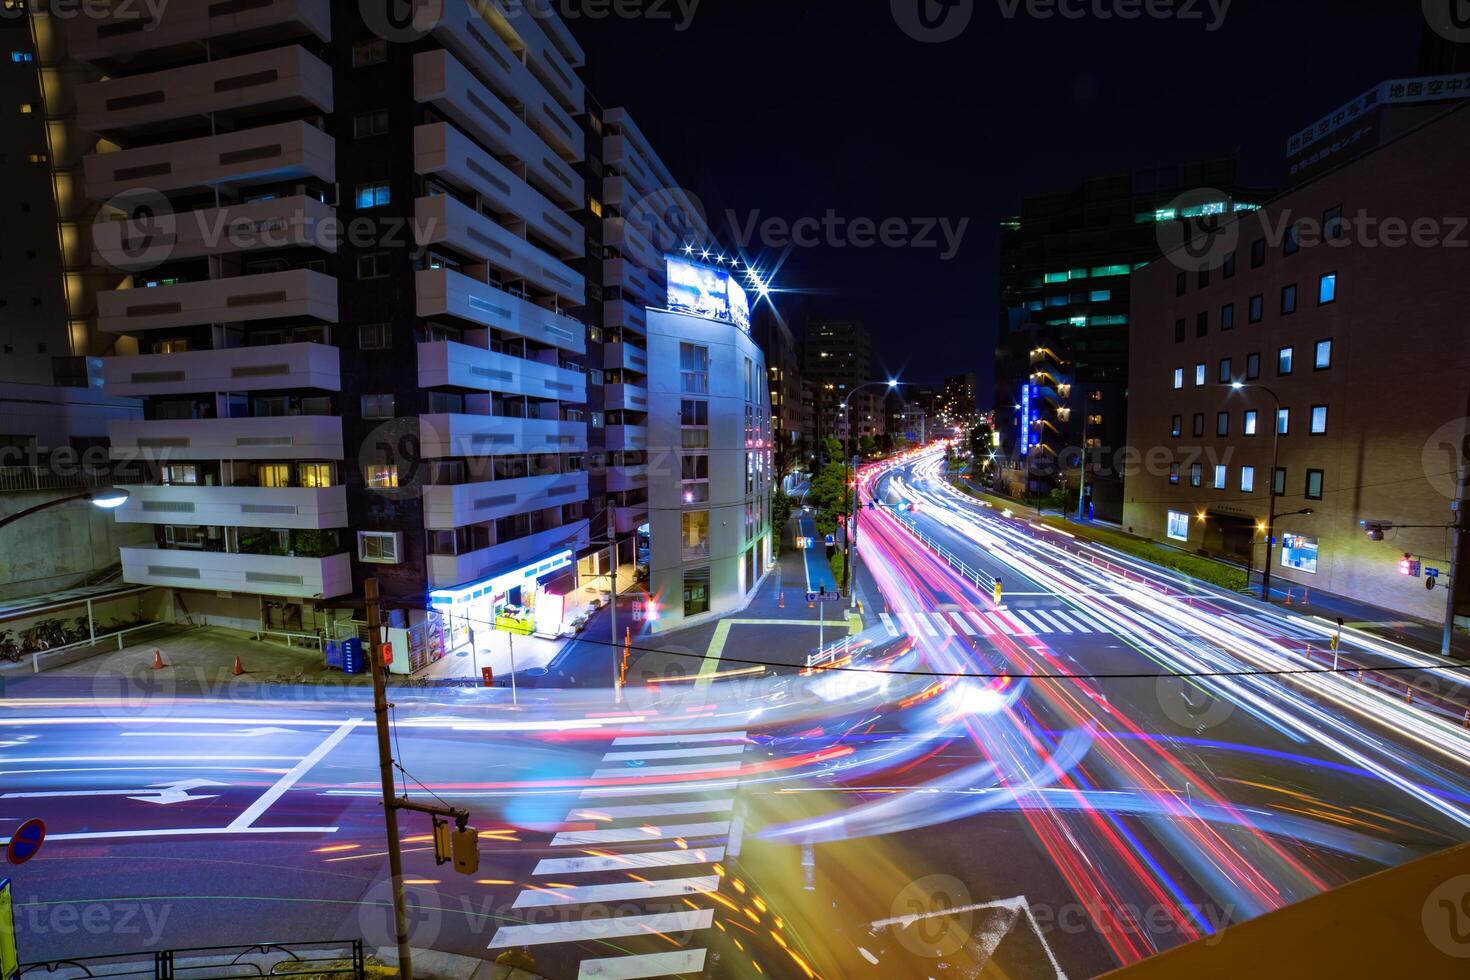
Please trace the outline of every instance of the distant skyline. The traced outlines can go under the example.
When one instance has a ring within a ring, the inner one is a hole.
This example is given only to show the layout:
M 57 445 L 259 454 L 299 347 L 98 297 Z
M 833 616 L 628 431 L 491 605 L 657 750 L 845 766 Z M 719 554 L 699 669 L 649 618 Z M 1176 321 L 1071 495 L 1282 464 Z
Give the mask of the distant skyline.
M 709 220 L 728 245 L 750 229 L 829 240 L 828 211 L 841 220 L 841 246 L 793 247 L 774 285 L 797 285 L 805 295 L 777 294 L 778 306 L 798 331 L 805 315 L 862 318 L 875 337 L 875 367 L 930 385 L 948 375 L 973 370 L 988 404 L 998 308 L 998 222 L 1016 211 L 1023 194 L 1074 184 L 1085 176 L 1239 152 L 1244 183 L 1281 188 L 1288 135 L 1382 80 L 1414 74 L 1422 24 L 1419 5 L 1357 2 L 1236 0 L 1215 31 L 1202 22 L 1005 19 L 999 5 L 978 3 L 966 32 L 949 43 L 921 44 L 900 31 L 886 2 L 701 0 L 687 21 L 671 1 L 665 19 L 568 19 L 589 54 L 588 85 L 605 106 L 627 106 L 679 180 L 702 200 Z M 881 232 L 886 221 L 890 240 L 928 234 L 932 248 L 855 247 Z M 755 246 L 751 256 L 767 267 L 779 253 Z

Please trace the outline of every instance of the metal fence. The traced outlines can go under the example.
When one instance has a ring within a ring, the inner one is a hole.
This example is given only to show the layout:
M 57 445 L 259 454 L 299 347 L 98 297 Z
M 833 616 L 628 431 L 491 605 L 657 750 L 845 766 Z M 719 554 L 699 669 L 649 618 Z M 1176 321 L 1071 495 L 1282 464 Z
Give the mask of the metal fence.
M 85 467 L 74 467 L 72 472 L 59 473 L 48 467 L 40 466 L 0 466 L 0 491 L 25 491 L 81 489 L 109 486 L 114 482 L 112 474 Z
M 294 943 L 262 943 L 245 946 L 185 948 L 103 956 L 76 957 L 26 964 L 19 967 L 18 976 L 24 980 L 211 980 L 263 977 L 339 977 L 366 980 L 366 964 L 363 942 L 359 939 Z

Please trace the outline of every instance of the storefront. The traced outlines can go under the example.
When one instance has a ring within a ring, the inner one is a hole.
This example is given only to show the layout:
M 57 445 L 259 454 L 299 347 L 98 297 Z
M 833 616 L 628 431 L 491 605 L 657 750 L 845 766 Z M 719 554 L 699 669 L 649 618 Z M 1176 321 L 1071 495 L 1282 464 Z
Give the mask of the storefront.
M 493 629 L 521 634 L 560 635 L 566 628 L 566 595 L 574 588 L 573 552 L 567 550 L 520 568 L 468 585 L 432 591 L 429 595 L 430 607 L 447 619 L 447 647 L 453 651 L 471 642 L 471 630 L 481 632 Z

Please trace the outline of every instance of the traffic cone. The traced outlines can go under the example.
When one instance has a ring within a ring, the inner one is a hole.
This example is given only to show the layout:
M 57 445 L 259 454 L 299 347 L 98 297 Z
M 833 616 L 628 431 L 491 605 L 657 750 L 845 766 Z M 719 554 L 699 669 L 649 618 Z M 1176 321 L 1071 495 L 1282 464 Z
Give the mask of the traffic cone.
M 1285 605 L 1290 606 L 1292 605 L 1292 595 L 1291 590 L 1288 589 L 1286 593 Z
M 1413 703 L 1413 695 L 1412 688 L 1406 684 L 1405 693 L 1405 699 L 1406 703 L 1411 704 Z
M 245 672 L 242 665 L 241 658 L 237 655 L 234 660 L 232 671 L 232 676 L 242 676 Z
M 153 670 L 163 669 L 166 665 L 163 660 L 160 648 L 155 648 L 155 651 L 152 666 Z
M 784 590 L 779 593 L 779 599 L 778 608 L 785 609 L 784 594 Z

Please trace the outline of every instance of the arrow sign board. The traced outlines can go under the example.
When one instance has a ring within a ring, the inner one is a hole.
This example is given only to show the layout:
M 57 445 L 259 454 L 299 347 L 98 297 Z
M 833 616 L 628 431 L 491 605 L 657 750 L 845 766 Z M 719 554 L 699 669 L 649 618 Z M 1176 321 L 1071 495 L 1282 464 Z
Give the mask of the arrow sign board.
M 825 543 L 827 546 L 831 546 L 835 545 L 835 535 L 831 534 L 827 534 L 825 538 Z
M 6 856 L 11 865 L 21 865 L 33 858 L 39 851 L 46 835 L 45 823 L 41 820 L 32 818 L 17 828 L 7 846 Z
M 843 600 L 843 596 L 839 593 L 835 592 L 827 592 L 807 592 L 806 597 L 808 602 L 839 602 Z
M 13 793 L 4 794 L 0 799 L 77 797 L 124 796 L 137 801 L 166 805 L 182 802 L 215 798 L 217 794 L 190 795 L 190 791 L 202 787 L 228 785 L 207 779 L 187 779 L 155 784 L 144 788 L 103 790 L 91 790 Z

